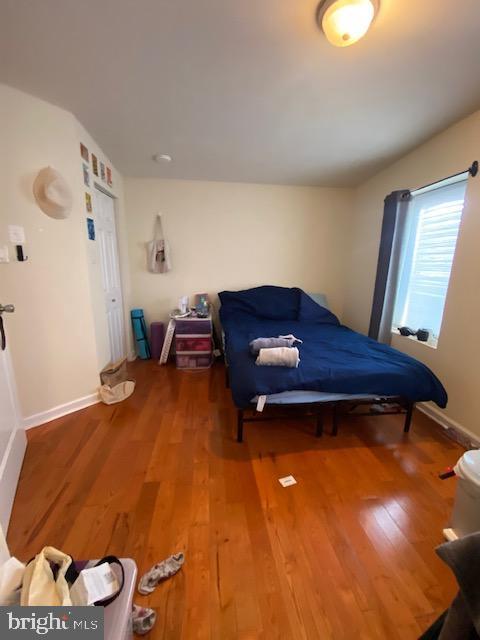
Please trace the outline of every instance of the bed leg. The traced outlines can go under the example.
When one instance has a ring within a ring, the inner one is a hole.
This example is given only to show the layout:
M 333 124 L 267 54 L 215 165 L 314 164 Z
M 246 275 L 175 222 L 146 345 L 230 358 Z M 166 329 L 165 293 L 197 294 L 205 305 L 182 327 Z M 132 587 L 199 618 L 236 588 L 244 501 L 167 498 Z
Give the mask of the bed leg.
M 323 412 L 321 408 L 319 408 L 316 413 L 316 422 L 315 437 L 320 438 L 323 434 Z
M 408 402 L 406 406 L 406 410 L 404 426 L 404 432 L 407 433 L 409 432 L 411 424 L 413 411 L 415 403 L 411 402 Z
M 243 443 L 243 410 L 239 409 L 237 415 L 237 442 L 241 443 L 242 441 Z
M 333 403 L 332 422 L 332 436 L 338 436 L 339 416 L 338 407 L 337 403 Z

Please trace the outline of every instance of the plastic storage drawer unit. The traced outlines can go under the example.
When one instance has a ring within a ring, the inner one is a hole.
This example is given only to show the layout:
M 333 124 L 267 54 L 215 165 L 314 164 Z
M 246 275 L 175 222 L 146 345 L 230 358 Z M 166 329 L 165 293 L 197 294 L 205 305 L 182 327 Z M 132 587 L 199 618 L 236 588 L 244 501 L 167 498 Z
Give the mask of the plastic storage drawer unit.
M 191 317 L 187 318 L 178 319 L 176 323 L 176 335 L 175 339 L 176 359 L 177 368 L 182 369 L 204 369 L 210 367 L 212 363 L 212 322 L 210 317 L 204 318 Z

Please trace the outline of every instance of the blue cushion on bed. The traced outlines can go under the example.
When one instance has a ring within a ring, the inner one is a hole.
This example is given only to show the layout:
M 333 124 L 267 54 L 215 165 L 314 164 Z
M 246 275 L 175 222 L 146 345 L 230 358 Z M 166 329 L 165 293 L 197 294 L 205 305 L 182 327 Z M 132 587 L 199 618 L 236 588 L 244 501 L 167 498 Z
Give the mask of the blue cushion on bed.
M 261 286 L 254 288 L 235 292 L 231 291 L 223 291 L 218 294 L 221 302 L 221 311 L 223 318 L 232 317 L 242 313 L 246 313 L 261 318 L 275 320 L 296 320 L 298 316 L 301 290 L 297 288 L 287 288 L 275 286 Z

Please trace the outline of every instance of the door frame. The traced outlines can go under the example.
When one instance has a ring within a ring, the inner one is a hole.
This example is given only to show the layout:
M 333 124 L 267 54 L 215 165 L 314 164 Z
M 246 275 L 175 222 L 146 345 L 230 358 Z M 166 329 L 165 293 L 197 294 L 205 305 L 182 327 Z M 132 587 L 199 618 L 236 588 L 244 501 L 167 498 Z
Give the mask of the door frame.
M 119 223 L 118 206 L 118 197 L 98 182 L 94 181 L 93 186 L 94 190 L 98 191 L 112 200 L 115 220 L 115 228 L 116 246 L 117 252 L 120 289 L 120 293 L 122 314 L 122 340 L 124 356 L 128 358 L 129 347 L 127 337 L 127 319 L 125 303 L 124 288 L 124 275 L 122 269 L 122 255 L 120 249 L 121 244 L 120 243 L 119 231 L 120 227 Z M 107 310 L 105 308 L 105 318 L 107 314 Z M 107 327 L 108 333 L 110 329 Z M 99 247 L 99 253 L 101 250 Z
M 2 497 L 6 498 L 5 502 L 2 501 L 0 509 L 0 527 L 3 527 L 5 535 L 8 530 L 8 526 L 10 518 L 19 478 L 27 445 L 26 433 L 22 423 L 15 376 L 10 353 L 8 346 L 8 336 L 6 350 L 1 352 L 5 370 L 9 394 L 12 402 L 14 417 L 14 425 L 3 456 L 0 460 L 0 478 L 2 486 Z M 3 490 L 7 482 L 8 495 L 4 496 Z M 17 463 L 21 457 L 22 465 Z

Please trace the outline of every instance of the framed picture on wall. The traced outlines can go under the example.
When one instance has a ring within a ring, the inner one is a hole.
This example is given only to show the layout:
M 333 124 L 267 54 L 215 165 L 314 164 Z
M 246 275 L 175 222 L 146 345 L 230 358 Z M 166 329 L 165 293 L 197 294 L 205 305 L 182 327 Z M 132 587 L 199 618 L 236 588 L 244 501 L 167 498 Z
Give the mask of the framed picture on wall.
M 106 169 L 106 173 L 107 183 L 110 187 L 111 186 L 113 185 L 112 178 L 112 173 L 111 168 L 107 166 Z
M 105 168 L 105 164 L 102 162 L 100 162 L 100 176 L 103 182 L 104 181 L 105 183 L 106 177 Z
M 92 211 L 92 202 L 90 193 L 86 192 L 85 191 L 85 196 L 86 208 L 87 212 L 91 213 Z
M 87 165 L 83 164 L 83 175 L 84 185 L 88 187 L 90 186 L 90 181 L 89 170 Z
M 98 172 L 98 160 L 96 156 L 92 152 L 92 168 L 94 175 L 98 177 L 99 173 Z
M 86 163 L 88 164 L 89 162 L 89 152 L 87 147 L 82 143 L 80 143 L 80 150 L 81 156 Z
M 86 218 L 87 223 L 87 227 L 88 239 L 94 241 L 95 239 L 95 228 L 94 221 L 93 219 L 88 217 L 89 218 Z

